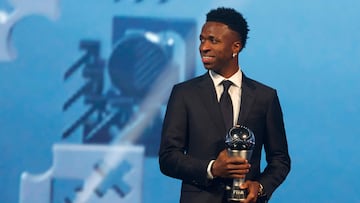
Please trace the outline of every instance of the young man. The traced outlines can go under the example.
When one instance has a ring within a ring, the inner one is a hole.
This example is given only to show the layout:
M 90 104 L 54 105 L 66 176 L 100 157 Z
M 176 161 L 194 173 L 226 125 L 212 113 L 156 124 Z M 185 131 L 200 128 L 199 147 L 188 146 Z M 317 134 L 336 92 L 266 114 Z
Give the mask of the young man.
M 219 8 L 208 12 L 207 18 L 200 35 L 200 45 L 199 49 L 204 67 L 208 70 L 206 74 L 174 86 L 168 103 L 167 110 L 163 125 L 161 144 L 159 154 L 160 169 L 165 175 L 182 180 L 180 203 L 223 203 L 227 202 L 226 190 L 234 178 L 246 178 L 246 182 L 241 187 L 248 191 L 248 197 L 243 202 L 266 202 L 275 190 L 285 179 L 290 169 L 290 160 L 284 126 L 282 112 L 276 90 L 262 84 L 245 76 L 238 65 L 238 55 L 245 46 L 248 32 L 248 26 L 246 21 L 240 13 L 230 8 Z M 226 151 L 225 136 L 229 129 L 225 123 L 222 109 L 219 104 L 225 87 L 222 82 L 226 80 L 231 81 L 228 90 L 231 100 L 230 104 L 232 125 L 238 124 L 246 127 L 254 132 L 256 143 L 250 160 L 246 160 L 240 157 L 230 157 Z M 264 171 L 260 171 L 261 150 L 264 146 L 267 164 Z

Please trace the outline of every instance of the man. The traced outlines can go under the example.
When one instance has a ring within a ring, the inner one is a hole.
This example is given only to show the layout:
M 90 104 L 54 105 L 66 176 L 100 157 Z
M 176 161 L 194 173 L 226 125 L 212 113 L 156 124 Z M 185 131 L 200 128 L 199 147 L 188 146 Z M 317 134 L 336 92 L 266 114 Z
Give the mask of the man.
M 246 181 L 241 187 L 248 191 L 248 197 L 242 202 L 266 202 L 275 190 L 285 179 L 290 169 L 290 163 L 281 107 L 275 90 L 245 76 L 238 65 L 238 55 L 245 46 L 248 32 L 248 26 L 246 21 L 240 13 L 230 8 L 219 8 L 208 12 L 207 18 L 200 35 L 200 45 L 199 49 L 203 64 L 208 71 L 206 74 L 174 86 L 168 104 L 163 126 L 161 144 L 159 154 L 160 169 L 165 175 L 183 180 L 182 184 L 180 202 L 185 203 L 228 203 L 225 191 L 231 180 L 246 177 Z M 224 111 L 220 106 L 222 95 L 225 87 L 223 83 L 224 79 L 231 81 L 228 92 L 231 98 L 231 114 L 232 125 L 237 124 L 245 126 L 254 132 L 256 142 L 254 151 L 250 160 L 246 160 L 240 157 L 230 157 L 227 153 L 225 143 L 225 136 L 229 129 L 226 125 Z M 264 146 L 267 164 L 264 171 L 260 171 L 261 150 Z

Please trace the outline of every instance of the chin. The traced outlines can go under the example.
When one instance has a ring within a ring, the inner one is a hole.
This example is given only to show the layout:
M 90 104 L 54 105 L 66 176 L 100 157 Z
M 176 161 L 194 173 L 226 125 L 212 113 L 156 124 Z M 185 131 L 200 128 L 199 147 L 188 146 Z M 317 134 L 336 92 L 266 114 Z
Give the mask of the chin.
M 203 64 L 205 69 L 209 70 L 213 70 L 213 66 L 209 64 Z

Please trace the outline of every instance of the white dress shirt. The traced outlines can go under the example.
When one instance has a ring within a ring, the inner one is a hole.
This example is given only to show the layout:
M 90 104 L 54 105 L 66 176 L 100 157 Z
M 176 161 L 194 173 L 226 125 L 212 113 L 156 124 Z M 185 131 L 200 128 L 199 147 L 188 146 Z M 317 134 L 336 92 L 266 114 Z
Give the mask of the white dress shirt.
M 241 93 L 242 73 L 240 69 L 237 72 L 229 78 L 225 78 L 222 76 L 210 70 L 209 73 L 210 77 L 211 77 L 214 84 L 217 96 L 218 101 L 220 101 L 220 98 L 223 92 L 223 88 L 222 81 L 224 80 L 228 80 L 230 81 L 234 84 L 230 86 L 229 91 L 230 96 L 232 101 L 234 115 L 233 116 L 233 124 L 236 124 L 238 119 L 240 109 L 241 97 Z
M 222 83 L 223 80 L 229 80 L 234 84 L 230 86 L 229 91 L 230 96 L 232 101 L 234 115 L 233 116 L 233 124 L 235 125 L 237 122 L 239 116 L 241 100 L 241 91 L 242 77 L 242 73 L 240 69 L 236 72 L 236 73 L 229 78 L 225 78 L 211 70 L 210 69 L 209 74 L 214 84 L 217 96 L 218 102 L 219 102 L 224 89 Z M 211 160 L 208 165 L 207 170 L 207 175 L 209 179 L 213 179 L 214 177 L 211 171 L 212 164 L 213 164 L 215 160 Z

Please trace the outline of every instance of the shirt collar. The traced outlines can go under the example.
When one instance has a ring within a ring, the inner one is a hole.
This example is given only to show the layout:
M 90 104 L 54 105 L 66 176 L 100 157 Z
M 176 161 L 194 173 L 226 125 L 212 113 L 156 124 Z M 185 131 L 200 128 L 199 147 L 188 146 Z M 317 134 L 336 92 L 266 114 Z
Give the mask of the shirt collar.
M 229 80 L 236 86 L 240 88 L 241 87 L 242 77 L 242 71 L 239 69 L 236 73 L 229 78 L 225 78 L 219 74 L 218 74 L 212 70 L 209 71 L 209 74 L 213 81 L 215 86 L 221 85 L 221 82 L 224 80 Z

